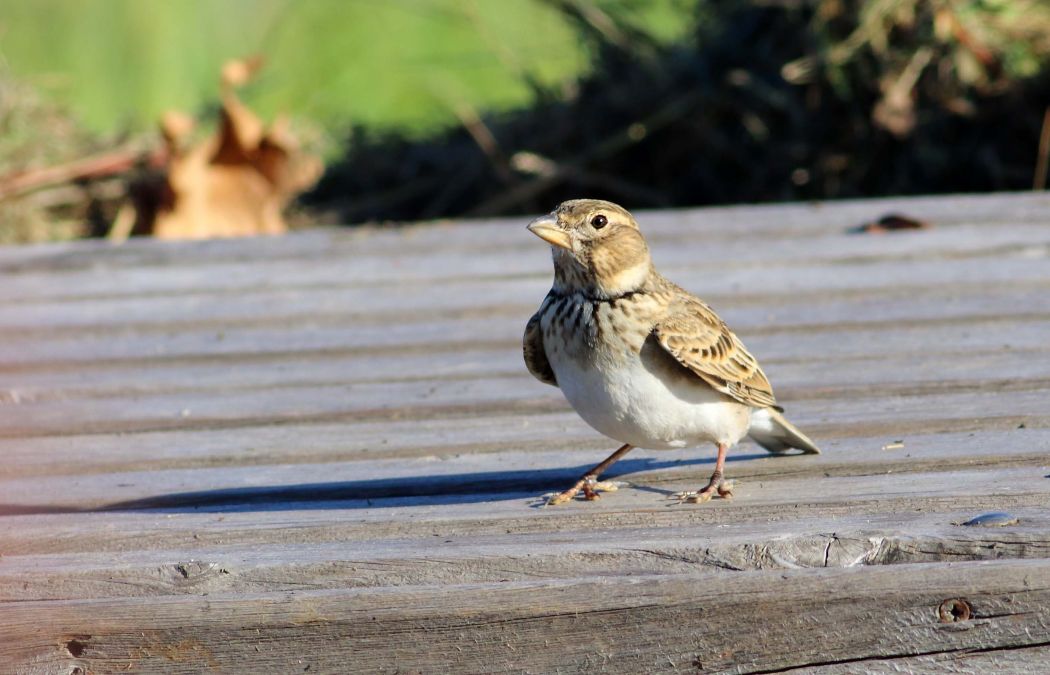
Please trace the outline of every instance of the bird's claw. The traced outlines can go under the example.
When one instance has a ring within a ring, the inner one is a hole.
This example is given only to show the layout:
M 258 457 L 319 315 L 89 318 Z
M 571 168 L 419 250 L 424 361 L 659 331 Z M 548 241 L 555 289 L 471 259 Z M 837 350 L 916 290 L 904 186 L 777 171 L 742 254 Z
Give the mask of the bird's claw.
M 589 501 L 594 501 L 600 499 L 599 491 L 605 491 L 610 492 L 618 490 L 624 483 L 613 481 L 603 481 L 599 482 L 594 479 L 588 479 L 564 492 L 545 495 L 547 500 L 544 506 L 555 506 L 563 504 L 573 500 L 576 496 L 582 492 L 583 499 Z
M 570 501 L 574 495 L 567 494 L 567 491 L 562 493 L 551 493 L 543 496 L 547 499 L 543 506 L 556 506 Z
M 591 481 L 582 486 L 585 500 L 595 500 L 600 499 L 599 491 L 605 491 L 610 492 L 619 490 L 620 484 L 613 481 Z
M 680 503 L 691 503 L 695 504 L 710 501 L 715 494 L 724 499 L 732 499 L 734 486 L 732 481 L 722 481 L 716 484 L 710 484 L 704 488 L 698 491 L 688 491 L 675 493 L 670 496 L 671 499 L 675 499 Z
M 705 489 L 698 491 L 686 491 L 675 493 L 670 497 L 675 499 L 680 503 L 702 503 L 710 500 L 714 491 Z

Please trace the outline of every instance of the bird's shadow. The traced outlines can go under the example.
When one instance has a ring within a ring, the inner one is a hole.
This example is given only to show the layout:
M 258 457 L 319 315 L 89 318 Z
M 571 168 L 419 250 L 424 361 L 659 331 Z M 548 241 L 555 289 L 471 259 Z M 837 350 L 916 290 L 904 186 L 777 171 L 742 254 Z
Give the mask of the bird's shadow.
M 352 509 L 393 507 L 425 504 L 432 506 L 531 498 L 546 492 L 565 489 L 594 465 L 588 464 L 571 467 L 465 473 L 431 476 L 414 476 L 359 480 L 212 489 L 164 494 L 111 503 L 92 508 L 80 508 L 73 506 L 0 504 L 0 515 L 19 515 L 49 513 L 100 512 L 155 510 L 171 512 L 253 512 L 316 509 Z M 611 479 L 641 472 L 713 463 L 712 458 L 662 460 L 657 458 L 636 458 L 621 460 L 602 475 L 602 479 Z M 727 458 L 731 463 L 768 456 L 764 452 Z M 652 487 L 652 491 L 667 492 Z

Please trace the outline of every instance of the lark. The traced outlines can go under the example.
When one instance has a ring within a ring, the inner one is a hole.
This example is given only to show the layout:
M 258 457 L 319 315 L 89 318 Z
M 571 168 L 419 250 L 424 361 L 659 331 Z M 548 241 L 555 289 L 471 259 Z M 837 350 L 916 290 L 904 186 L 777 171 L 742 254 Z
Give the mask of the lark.
M 597 481 L 601 473 L 634 448 L 675 449 L 711 443 L 718 447 L 714 473 L 704 488 L 675 495 L 682 501 L 701 504 L 716 495 L 730 499 L 733 485 L 723 477 L 727 451 L 746 435 L 773 454 L 787 454 L 793 448 L 806 453 L 820 453 L 816 444 L 783 417 L 767 377 L 741 341 L 706 303 L 657 273 L 646 242 L 632 214 L 616 204 L 591 198 L 563 202 L 552 213 L 532 221 L 527 228 L 553 247 L 554 285 L 525 327 L 523 350 L 527 368 L 539 381 L 559 387 L 576 412 L 595 430 L 623 444 L 568 489 L 548 499 L 549 506 L 566 503 L 581 493 L 585 499 L 597 499 L 599 490 L 615 490 L 615 484 Z

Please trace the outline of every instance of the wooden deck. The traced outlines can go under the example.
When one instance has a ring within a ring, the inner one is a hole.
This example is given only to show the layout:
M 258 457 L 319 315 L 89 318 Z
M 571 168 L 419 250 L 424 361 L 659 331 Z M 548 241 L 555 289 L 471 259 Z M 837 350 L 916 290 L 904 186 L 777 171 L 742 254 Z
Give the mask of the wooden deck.
M 699 210 L 640 214 L 662 272 L 711 302 L 761 360 L 792 420 L 824 447 L 822 456 L 773 458 L 746 442 L 731 455 L 727 474 L 738 481 L 735 500 L 680 506 L 666 495 L 702 485 L 711 470 L 713 448 L 631 454 L 608 474 L 631 485 L 597 502 L 538 509 L 540 494 L 564 487 L 616 445 L 586 428 L 556 391 L 527 374 L 520 355 L 521 330 L 551 282 L 549 254 L 520 219 L 381 230 L 317 230 L 275 239 L 184 244 L 135 241 L 116 249 L 97 242 L 0 250 L 0 671 L 40 673 L 169 672 L 702 672 L 1043 671 L 1050 658 L 1050 196 L 1010 195 Z M 849 234 L 850 227 L 895 211 L 932 221 L 933 229 L 882 235 Z M 990 511 L 1006 511 L 1018 522 L 990 528 L 960 524 Z

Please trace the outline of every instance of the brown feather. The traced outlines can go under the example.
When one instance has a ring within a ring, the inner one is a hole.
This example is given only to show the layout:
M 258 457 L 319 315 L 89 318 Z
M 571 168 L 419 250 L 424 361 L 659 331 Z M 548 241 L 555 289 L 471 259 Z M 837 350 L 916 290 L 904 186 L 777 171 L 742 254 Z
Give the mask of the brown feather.
M 543 307 L 531 317 L 526 326 L 523 338 L 523 348 L 524 360 L 530 373 L 540 381 L 553 386 L 558 386 L 556 378 L 545 351 L 540 319 Z
M 664 316 L 655 326 L 653 332 L 661 346 L 679 362 L 717 390 L 741 402 L 757 407 L 771 407 L 777 405 L 771 386 L 755 359 L 740 341 L 710 307 L 683 289 L 663 280 L 672 291 L 672 299 Z

